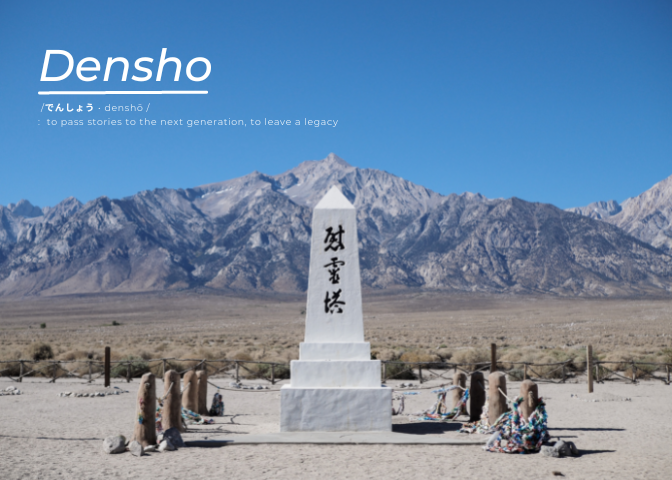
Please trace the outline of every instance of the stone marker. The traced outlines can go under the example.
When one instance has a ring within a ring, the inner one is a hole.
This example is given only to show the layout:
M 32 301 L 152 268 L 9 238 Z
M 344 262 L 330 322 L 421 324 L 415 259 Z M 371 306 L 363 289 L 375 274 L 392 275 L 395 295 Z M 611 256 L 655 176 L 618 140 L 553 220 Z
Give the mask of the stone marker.
M 381 386 L 381 362 L 370 358 L 370 345 L 364 338 L 356 217 L 356 209 L 336 187 L 332 187 L 313 210 L 310 266 L 304 342 L 300 344 L 300 359 L 291 362 L 291 384 L 283 386 L 281 392 L 281 432 L 314 431 L 334 432 L 339 431 L 391 431 L 392 389 Z
M 103 451 L 109 454 L 113 454 L 125 452 L 126 448 L 126 440 L 124 436 L 112 436 L 104 439 L 103 446 Z
M 484 377 L 482 372 L 473 372 L 470 377 L 470 386 L 469 413 L 471 422 L 479 421 L 483 411 L 483 407 L 486 401 L 486 398 L 484 382 Z
M 160 452 L 169 451 L 173 451 L 177 449 L 167 440 L 165 440 L 160 443 L 158 450 Z
M 161 441 L 168 440 L 174 447 L 179 448 L 185 447 L 185 444 L 179 431 L 175 428 L 170 428 L 165 431 L 161 437 Z
M 144 447 L 156 444 L 156 403 L 155 376 L 151 373 L 147 373 L 142 376 L 138 392 L 136 410 L 136 418 L 133 439 L 138 442 Z
M 461 372 L 456 372 L 453 377 L 453 384 L 463 388 L 454 389 L 452 392 L 453 404 L 454 409 L 458 403 L 461 399 L 464 393 L 464 388 L 466 388 L 466 375 Z M 467 414 L 467 408 L 466 404 L 461 407 L 460 414 Z
M 132 455 L 137 456 L 139 457 L 143 455 L 144 451 L 143 446 L 137 441 L 134 440 L 130 442 L 129 447 L 129 451 L 130 451 Z
M 522 415 L 526 421 L 537 407 L 539 398 L 538 393 L 538 388 L 537 384 L 530 380 L 525 380 L 521 383 L 520 390 L 520 396 L 524 399 L 520 406 Z
M 194 412 L 198 412 L 198 382 L 194 371 L 190 370 L 184 374 L 183 381 L 182 406 L 185 408 Z
M 573 442 L 560 440 L 551 446 L 549 445 L 545 445 L 541 447 L 541 451 L 542 455 L 556 458 L 572 456 L 578 456 L 579 452 L 577 448 Z
M 171 428 L 176 428 L 180 431 L 185 431 L 182 424 L 181 409 L 180 377 L 179 373 L 173 370 L 168 370 L 164 377 L 164 394 L 165 398 L 163 402 L 161 423 L 164 430 Z
M 196 374 L 198 385 L 198 400 L 197 398 L 198 410 L 195 412 L 201 415 L 208 415 L 207 400 L 207 384 L 208 378 L 207 371 L 203 370 L 198 370 Z
M 497 371 L 489 374 L 489 399 L 488 416 L 490 425 L 493 425 L 502 414 L 508 410 L 506 398 L 499 390 L 500 390 L 506 394 L 506 377 L 505 372 Z

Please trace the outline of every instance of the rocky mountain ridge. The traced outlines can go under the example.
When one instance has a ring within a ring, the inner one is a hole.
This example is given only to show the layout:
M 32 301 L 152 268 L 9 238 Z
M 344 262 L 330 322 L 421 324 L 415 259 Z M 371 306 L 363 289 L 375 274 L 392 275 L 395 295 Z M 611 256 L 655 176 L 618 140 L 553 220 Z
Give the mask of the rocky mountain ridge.
M 490 199 L 471 193 L 444 196 L 383 171 L 355 168 L 331 153 L 325 160 L 304 162 L 283 174 L 271 176 L 256 172 L 243 177 L 187 189 L 155 189 L 121 199 L 101 197 L 83 205 L 71 197 L 52 208 L 39 209 L 26 201 L 0 208 L 0 295 L 9 296 L 152 291 L 170 289 L 208 288 L 235 291 L 301 292 L 307 289 L 311 209 L 330 187 L 337 184 L 358 209 L 358 228 L 363 286 L 370 288 L 402 288 L 415 287 L 469 291 L 530 292 L 590 296 L 672 292 L 672 256 L 606 222 L 559 209 L 551 205 L 527 202 L 519 199 Z
M 672 253 L 672 175 L 639 195 L 626 200 L 621 204 L 613 200 L 592 203 L 585 207 L 572 208 L 567 210 L 576 213 L 605 221 L 622 229 L 629 234 L 666 252 Z

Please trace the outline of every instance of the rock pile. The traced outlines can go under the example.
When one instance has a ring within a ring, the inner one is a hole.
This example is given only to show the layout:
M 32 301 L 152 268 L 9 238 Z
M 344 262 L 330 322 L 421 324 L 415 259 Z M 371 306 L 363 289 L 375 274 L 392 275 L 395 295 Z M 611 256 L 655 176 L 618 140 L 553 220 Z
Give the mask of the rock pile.
M 124 453 L 128 450 L 133 455 L 139 457 L 151 452 L 160 452 L 173 451 L 186 446 L 180 433 L 177 428 L 170 428 L 158 437 L 158 445 L 150 445 L 143 447 L 141 443 L 134 440 L 128 443 L 125 437 L 121 435 L 108 437 L 103 442 L 103 451 L 108 454 Z
M 59 393 L 58 397 L 103 397 L 113 395 L 119 395 L 125 393 L 129 393 L 128 391 L 122 390 L 115 386 L 113 389 L 103 391 L 85 392 L 63 392 Z
M 233 388 L 248 390 L 260 390 L 269 389 L 269 387 L 268 386 L 258 385 L 243 385 L 242 383 L 230 382 L 229 385 L 232 389 Z
M 18 388 L 11 386 L 10 386 L 3 390 L 0 390 L 0 396 L 11 395 L 21 395 L 22 393 Z

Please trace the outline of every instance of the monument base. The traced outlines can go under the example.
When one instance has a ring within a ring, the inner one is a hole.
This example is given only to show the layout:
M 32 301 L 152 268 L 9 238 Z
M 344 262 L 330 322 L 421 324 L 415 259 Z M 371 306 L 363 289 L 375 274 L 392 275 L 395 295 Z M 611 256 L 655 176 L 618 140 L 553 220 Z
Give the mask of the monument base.
M 390 432 L 392 428 L 391 410 L 392 406 L 392 390 L 387 387 L 363 388 L 298 388 L 287 385 L 281 388 L 281 432 L 339 432 L 343 431 L 358 432 Z
M 379 388 L 381 384 L 381 362 L 377 360 L 336 360 L 332 361 L 320 360 L 301 360 L 290 361 L 291 375 L 291 386 L 297 388 Z

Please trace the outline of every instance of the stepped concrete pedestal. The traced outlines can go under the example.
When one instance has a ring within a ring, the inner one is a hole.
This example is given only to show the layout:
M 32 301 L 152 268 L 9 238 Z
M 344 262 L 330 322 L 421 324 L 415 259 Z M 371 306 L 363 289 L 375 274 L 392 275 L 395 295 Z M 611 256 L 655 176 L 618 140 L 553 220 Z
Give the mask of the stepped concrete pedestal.
M 291 384 L 281 388 L 281 432 L 372 432 L 391 431 L 392 390 L 381 386 L 381 362 L 370 358 L 370 343 L 364 342 L 360 276 L 355 207 L 334 186 L 315 208 L 313 215 L 305 342 L 300 344 L 300 359 L 291 362 Z

